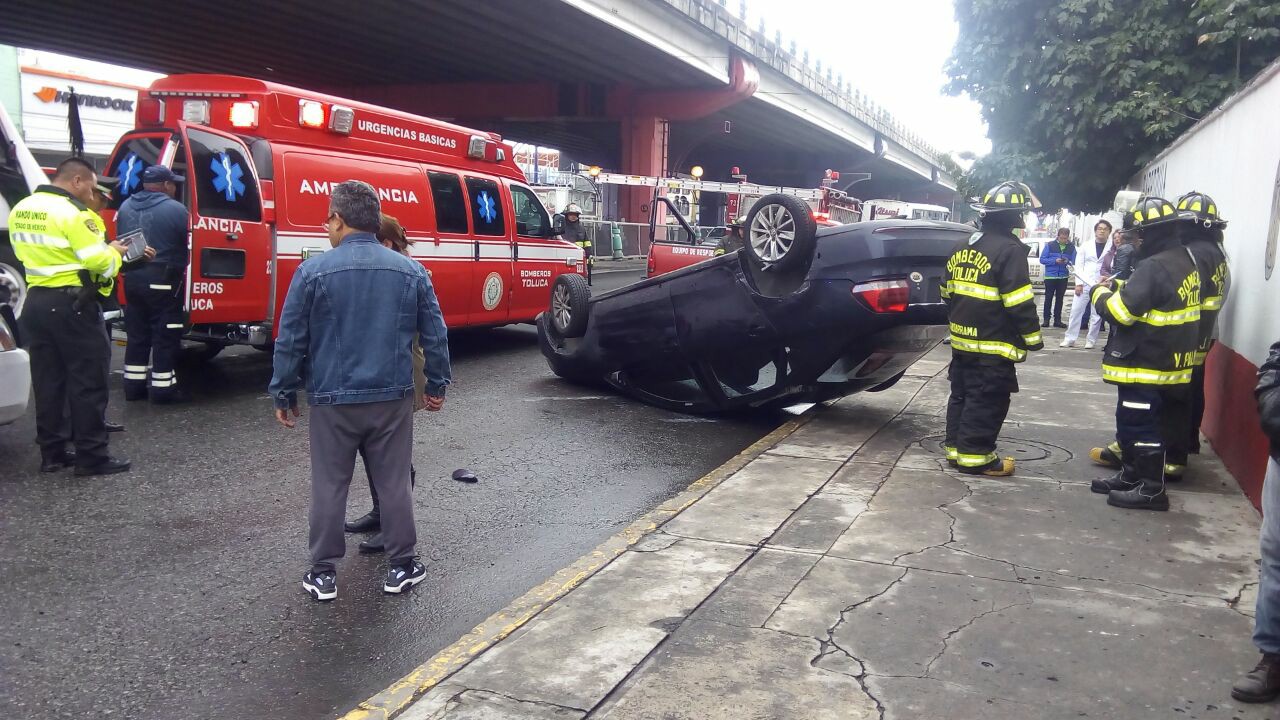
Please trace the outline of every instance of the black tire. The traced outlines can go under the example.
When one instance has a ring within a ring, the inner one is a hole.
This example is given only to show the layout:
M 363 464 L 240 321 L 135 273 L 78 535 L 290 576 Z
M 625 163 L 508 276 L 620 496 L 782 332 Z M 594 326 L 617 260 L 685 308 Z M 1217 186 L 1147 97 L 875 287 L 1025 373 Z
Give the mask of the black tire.
M 866 392 L 880 392 L 888 389 L 897 384 L 905 374 L 905 370 L 884 382 L 867 389 Z
M 180 358 L 182 362 L 189 364 L 199 364 L 207 362 L 211 360 L 219 354 L 226 346 L 220 343 L 206 342 L 198 342 L 193 346 L 183 347 L 180 353 Z
M 0 291 L 0 302 L 10 306 L 13 310 L 15 316 L 20 316 L 28 289 L 25 279 L 25 269 L 23 265 L 17 258 L 6 236 L 0 238 L 0 281 L 4 286 Z
M 571 273 L 559 275 L 552 287 L 549 311 L 549 317 L 552 327 L 562 338 L 580 338 L 586 331 L 589 315 L 590 293 L 588 282 L 583 276 Z
M 810 207 L 803 201 L 793 196 L 772 193 L 757 200 L 751 209 L 745 221 L 744 232 L 745 247 L 748 254 L 756 264 L 774 270 L 783 271 L 807 268 L 811 262 L 815 251 L 817 226 Z

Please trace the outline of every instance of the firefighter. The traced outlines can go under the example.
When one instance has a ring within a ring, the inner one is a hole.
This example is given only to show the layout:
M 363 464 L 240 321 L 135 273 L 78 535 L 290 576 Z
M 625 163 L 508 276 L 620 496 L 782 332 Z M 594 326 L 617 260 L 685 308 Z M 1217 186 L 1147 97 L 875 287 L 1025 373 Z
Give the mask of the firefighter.
M 594 257 L 592 251 L 592 242 L 587 230 L 581 222 L 581 214 L 579 206 L 575 203 L 569 203 L 566 208 L 564 214 L 564 230 L 561 237 L 573 243 L 584 250 L 588 286 L 592 281 L 592 270 L 594 263 Z
M 1217 319 L 1228 292 L 1229 276 L 1226 256 L 1222 246 L 1224 229 L 1228 223 L 1221 218 L 1216 202 L 1205 194 L 1193 191 L 1180 197 L 1176 204 L 1180 214 L 1179 228 L 1181 241 L 1191 253 L 1199 273 L 1202 287 L 1196 352 L 1193 356 L 1192 376 L 1185 403 L 1176 404 L 1163 416 L 1168 425 L 1164 434 L 1167 445 L 1166 478 L 1171 481 L 1180 480 L 1184 474 L 1190 453 L 1199 451 L 1199 427 L 1203 414 L 1204 392 L 1204 361 L 1214 342 Z
M 1201 278 L 1191 254 L 1179 241 L 1179 221 L 1189 218 L 1162 197 L 1142 197 L 1131 211 L 1135 231 L 1142 239 L 1136 270 L 1127 282 L 1113 281 L 1095 288 L 1090 301 L 1103 318 L 1114 323 L 1115 333 L 1108 343 L 1102 367 L 1104 381 L 1117 386 L 1116 426 L 1122 469 L 1116 476 L 1092 481 L 1091 490 L 1108 495 L 1108 504 L 1123 508 L 1167 511 L 1169 506 L 1165 485 L 1165 441 L 1161 415 L 1186 400 L 1198 343 L 1201 296 Z
M 949 370 L 951 393 L 948 403 L 945 448 L 949 462 L 963 473 L 1005 477 L 1014 473 L 1014 459 L 996 455 L 996 442 L 1011 402 L 1011 394 L 1018 391 L 1015 364 L 1024 361 L 1028 352 L 1044 348 L 1026 260 L 1026 248 L 1012 231 L 1024 227 L 1023 214 L 1036 206 L 1030 189 L 1022 183 L 1005 181 L 992 188 L 973 207 L 981 215 L 981 228 L 954 252 L 947 263 L 948 279 L 942 291 L 949 308 L 950 338 L 953 354 Z
M 96 475 L 122 472 L 130 469 L 130 461 L 109 456 L 109 438 L 104 422 L 107 401 L 110 351 L 102 319 L 100 282 L 113 280 L 121 268 L 125 247 L 118 243 L 106 243 L 101 219 L 91 210 L 97 179 L 94 169 L 82 158 L 70 158 L 59 164 L 50 184 L 38 186 L 34 193 L 14 206 L 9 217 L 10 241 L 19 261 L 23 263 L 29 290 L 20 324 L 32 359 L 31 368 L 36 404 L 37 442 L 41 448 L 41 472 L 52 472 L 74 465 L 76 475 Z M 67 451 L 72 441 L 76 452 Z
M 715 252 L 716 256 L 734 252 L 744 247 L 744 231 L 745 219 L 740 217 L 729 223 L 725 235 L 720 239 Z
M 141 230 L 148 246 L 155 249 L 154 260 L 125 274 L 126 303 L 125 326 L 127 337 L 124 373 L 124 394 L 127 401 L 148 399 L 157 404 L 180 402 L 187 398 L 179 387 L 175 368 L 184 331 L 183 293 L 188 256 L 187 241 L 190 225 L 187 209 L 173 197 L 184 178 L 161 165 L 151 165 L 142 174 L 143 189 L 130 195 L 121 206 L 117 215 L 117 237 L 123 237 Z

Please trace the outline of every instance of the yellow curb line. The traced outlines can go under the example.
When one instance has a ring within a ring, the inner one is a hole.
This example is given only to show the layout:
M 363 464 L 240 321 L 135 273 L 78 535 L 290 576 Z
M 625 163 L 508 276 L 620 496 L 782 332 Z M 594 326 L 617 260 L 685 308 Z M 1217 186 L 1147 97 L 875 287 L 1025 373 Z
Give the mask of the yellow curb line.
M 477 656 L 518 629 L 545 609 L 589 578 L 641 539 L 690 506 L 716 486 L 808 422 L 812 414 L 807 414 L 789 421 L 688 486 L 680 494 L 633 522 L 590 552 L 483 621 L 461 638 L 384 690 L 359 704 L 338 720 L 389 720 L 405 709 L 415 700 L 466 665 Z

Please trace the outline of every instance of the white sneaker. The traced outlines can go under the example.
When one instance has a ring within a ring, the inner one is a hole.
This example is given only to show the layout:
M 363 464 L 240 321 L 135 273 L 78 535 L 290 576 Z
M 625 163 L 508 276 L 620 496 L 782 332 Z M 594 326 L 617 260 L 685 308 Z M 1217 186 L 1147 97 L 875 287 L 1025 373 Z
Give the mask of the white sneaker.
M 1071 348 L 1075 346 L 1075 342 L 1067 339 L 1065 339 L 1061 342 L 1059 347 L 1064 348 Z
M 1094 341 L 1087 341 L 1085 345 L 1084 346 L 1085 349 L 1092 349 L 1096 346 Z

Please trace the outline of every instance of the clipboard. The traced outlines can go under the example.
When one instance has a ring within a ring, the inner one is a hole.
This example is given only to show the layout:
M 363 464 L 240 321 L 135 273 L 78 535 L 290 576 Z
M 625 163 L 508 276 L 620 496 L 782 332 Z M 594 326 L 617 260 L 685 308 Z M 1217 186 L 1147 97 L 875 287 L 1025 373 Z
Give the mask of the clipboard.
M 127 246 L 127 250 L 123 257 L 123 261 L 127 263 L 136 261 L 142 258 L 145 251 L 148 246 L 143 229 L 139 228 L 118 237 L 117 241 Z

